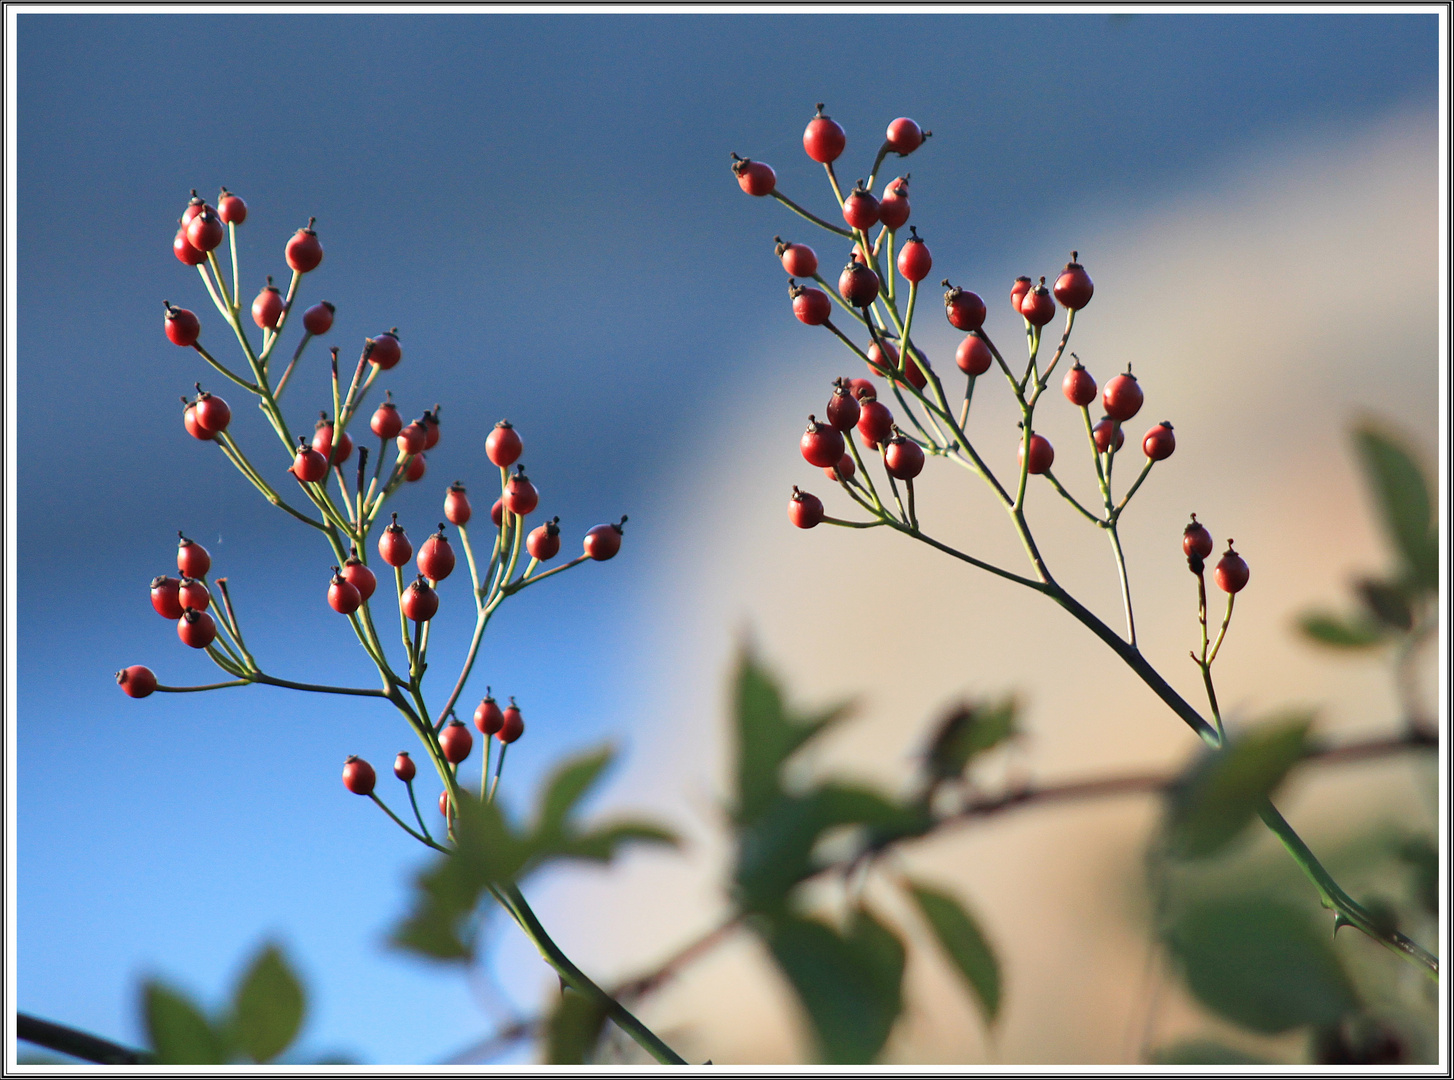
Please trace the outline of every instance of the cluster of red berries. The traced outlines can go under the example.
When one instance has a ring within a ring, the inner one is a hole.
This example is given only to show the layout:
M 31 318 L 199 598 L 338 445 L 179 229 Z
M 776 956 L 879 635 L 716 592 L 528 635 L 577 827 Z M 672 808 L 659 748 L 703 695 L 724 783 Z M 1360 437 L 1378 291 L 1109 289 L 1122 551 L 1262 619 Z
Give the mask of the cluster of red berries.
M 150 595 L 153 608 L 162 617 L 175 621 L 179 639 L 187 646 L 203 650 L 215 640 L 217 632 L 215 621 L 208 611 L 212 597 L 205 580 L 211 565 L 210 555 L 203 546 L 179 533 L 177 556 L 178 577 L 159 575 L 150 582 Z M 116 673 L 117 683 L 127 695 L 136 698 L 146 697 L 157 689 L 157 681 L 153 671 L 141 665 L 134 665 Z
M 1200 577 L 1204 573 L 1205 560 L 1214 550 L 1214 540 L 1208 531 L 1192 513 L 1190 522 L 1184 529 L 1182 546 L 1192 572 Z M 1213 577 L 1218 587 L 1227 593 L 1234 594 L 1242 590 L 1248 582 L 1250 575 L 1248 564 L 1233 548 L 1233 541 L 1229 538 L 1227 549 L 1215 567 Z
M 177 258 L 186 265 L 195 266 L 207 261 L 210 254 L 226 239 L 228 227 L 240 226 L 247 218 L 247 206 L 242 199 L 223 188 L 216 209 L 192 192 L 192 196 L 179 221 L 179 228 L 174 240 L 173 250 Z M 286 245 L 285 256 L 289 267 L 297 273 L 308 273 L 322 262 L 323 251 L 313 227 L 314 219 L 310 218 L 307 227 L 299 229 Z
M 816 114 L 809 122 L 803 134 L 803 149 L 812 160 L 830 167 L 846 149 L 847 139 L 843 127 L 822 112 L 823 104 L 819 102 Z M 932 133 L 924 130 L 912 119 L 901 117 L 890 123 L 879 153 L 880 160 L 889 153 L 906 156 L 918 148 Z M 768 196 L 776 190 L 776 173 L 768 164 L 741 158 L 734 152 L 732 168 L 743 191 L 752 196 Z M 846 220 L 854 228 L 867 228 L 882 220 L 882 203 L 865 190 L 861 179 L 851 195 L 845 197 L 843 211 Z M 900 181 L 894 180 L 886 188 L 892 188 Z M 907 220 L 907 205 L 903 218 Z M 868 223 L 859 225 L 856 220 Z

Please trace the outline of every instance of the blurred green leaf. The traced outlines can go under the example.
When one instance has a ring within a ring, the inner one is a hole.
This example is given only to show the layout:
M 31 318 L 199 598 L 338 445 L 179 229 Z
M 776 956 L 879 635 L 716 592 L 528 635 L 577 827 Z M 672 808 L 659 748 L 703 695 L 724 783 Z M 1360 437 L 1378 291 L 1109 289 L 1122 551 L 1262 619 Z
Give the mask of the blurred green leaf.
M 1355 589 L 1373 621 L 1406 634 L 1412 627 L 1414 617 L 1409 598 L 1399 586 L 1371 579 L 1363 579 L 1356 582 Z
M 1322 644 L 1345 648 L 1365 648 L 1381 643 L 1384 638 L 1384 631 L 1376 624 L 1363 620 L 1344 619 L 1322 612 L 1308 612 L 1299 617 L 1299 628 L 1305 636 Z
M 621 821 L 604 825 L 586 834 L 564 838 L 550 855 L 607 863 L 614 858 L 620 845 L 630 842 L 648 843 L 674 847 L 679 845 L 679 839 L 673 831 L 649 822 Z
M 1168 848 L 1172 854 L 1185 858 L 1201 858 L 1215 853 L 1229 843 L 1251 822 L 1262 802 L 1270 796 L 1304 752 L 1310 719 L 1304 715 L 1261 725 L 1230 740 L 1224 749 L 1203 753 L 1173 791 L 1169 801 L 1167 827 Z
M 1432 840 L 1427 836 L 1414 836 L 1402 841 L 1398 848 L 1398 856 L 1411 867 L 1413 891 L 1418 903 L 1429 914 L 1438 914 L 1439 854 Z
M 189 1065 L 226 1063 L 229 1056 L 225 1035 L 214 1029 L 204 1014 L 189 998 L 157 981 L 148 981 L 142 987 L 144 1020 L 157 1063 Z
M 1358 1007 L 1357 994 L 1332 949 L 1331 936 L 1301 911 L 1276 901 L 1254 897 L 1239 897 L 1198 901 L 1180 913 L 1169 930 L 1169 944 L 1178 959 L 1190 989 L 1204 1005 L 1228 1019 L 1258 1032 L 1274 1034 L 1305 1025 L 1331 1023 Z
M 546 1027 L 546 1059 L 549 1064 L 584 1064 L 599 1041 L 606 1018 L 606 1013 L 600 1002 L 566 987 L 561 993 L 556 1006 L 549 1016 Z
M 1429 491 L 1422 472 L 1409 452 L 1387 433 L 1369 422 L 1355 428 L 1354 439 L 1370 485 L 1379 503 L 1385 528 L 1400 554 L 1411 582 L 1426 591 L 1438 588 L 1438 546 Z
M 555 769 L 545 784 L 538 808 L 535 831 L 538 838 L 562 832 L 567 817 L 612 761 L 615 752 L 608 746 L 566 761 Z
M 1156 1050 L 1151 1057 L 1151 1063 L 1166 1065 L 1269 1065 L 1282 1063 L 1250 1055 L 1244 1052 L 1209 1039 L 1193 1039 L 1184 1041 Z
M 946 714 L 936 726 L 925 756 L 925 768 L 932 783 L 960 776 L 976 756 L 993 748 L 1016 733 L 1017 704 L 1012 697 L 997 703 L 961 703 Z
M 987 1024 L 993 1024 L 997 1016 L 1000 1002 L 1000 970 L 998 960 L 974 918 L 955 897 L 918 883 L 910 882 L 911 891 L 925 919 L 935 933 L 939 945 L 963 977 L 974 994 Z
M 793 987 L 809 1016 L 821 1058 L 832 1064 L 867 1064 L 880 1053 L 902 1008 L 902 980 L 906 951 L 896 935 L 866 912 L 857 912 L 846 936 L 818 921 L 784 913 L 773 920 L 767 942 L 774 958 Z
M 269 1062 L 290 1045 L 300 1030 L 305 1008 L 305 991 L 277 946 L 270 944 L 262 947 L 234 992 L 230 1030 L 233 1041 L 256 1062 Z

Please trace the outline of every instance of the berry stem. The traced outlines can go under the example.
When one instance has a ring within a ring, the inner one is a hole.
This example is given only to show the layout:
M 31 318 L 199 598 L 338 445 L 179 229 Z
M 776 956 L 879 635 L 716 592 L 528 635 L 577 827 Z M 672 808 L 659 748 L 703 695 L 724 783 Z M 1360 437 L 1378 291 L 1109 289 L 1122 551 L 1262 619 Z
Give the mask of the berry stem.
M 246 679 L 250 676 L 237 664 L 225 654 L 219 651 L 216 644 L 219 639 L 214 639 L 213 643 L 207 645 L 204 650 L 217 666 L 233 676 Z
M 866 189 L 872 190 L 878 171 L 891 148 L 887 140 L 884 141 L 877 153 L 868 177 L 865 183 Z
M 1074 498 L 1055 476 L 1052 471 L 1047 469 L 1043 474 L 1047 479 L 1061 495 L 1068 502 L 1083 515 L 1092 522 L 1101 527 L 1106 527 L 1107 523 L 1088 510 Z
M 492 744 L 494 740 L 488 735 L 483 736 L 484 745 L 482 757 L 482 767 L 480 797 L 481 802 L 486 801 L 490 768 L 492 755 Z
M 279 317 L 276 327 L 271 330 L 264 330 L 264 342 L 262 351 L 258 356 L 259 364 L 265 372 L 272 351 L 281 335 L 291 311 L 302 276 L 299 271 L 294 270 L 285 299 L 283 309 Z
M 234 373 L 212 357 L 199 343 L 194 342 L 192 346 L 194 350 L 216 370 L 234 383 L 254 394 L 258 393 L 258 387 Z
M 233 305 L 234 315 L 239 309 L 239 295 L 240 285 L 239 264 L 237 252 L 236 235 L 236 222 L 228 222 L 228 229 L 232 271 Z
M 182 693 L 208 691 L 225 688 L 250 685 L 254 681 L 245 677 L 224 682 L 202 685 L 177 687 L 158 684 L 155 688 L 156 692 Z
M 506 584 L 501 590 L 502 596 L 512 596 L 527 587 L 538 583 L 554 575 L 564 572 L 589 560 L 589 556 L 583 554 L 572 560 L 532 577 L 527 574 L 516 581 Z M 532 566 L 537 561 L 532 560 Z
M 1035 392 L 1032 398 L 1032 403 L 1045 390 L 1052 373 L 1063 355 L 1071 333 L 1076 313 L 1075 309 L 1067 309 L 1067 316 L 1065 328 L 1051 362 L 1037 380 Z
M 844 198 L 841 191 L 832 162 L 824 162 L 824 165 L 828 178 L 836 199 L 841 209 L 844 204 Z M 868 249 L 865 244 L 865 251 Z
M 297 362 L 303 353 L 306 347 L 311 340 L 313 336 L 305 332 L 274 390 L 274 399 L 280 399 Z
M 826 294 L 846 312 L 852 315 L 858 322 L 866 324 L 865 319 L 858 309 L 853 308 L 841 295 L 836 288 L 823 278 L 820 273 L 815 273 L 812 278 L 821 285 Z
M 468 534 L 466 526 L 462 524 L 457 526 L 462 546 L 464 550 L 472 581 L 473 590 L 472 594 L 477 611 L 483 606 L 477 566 Z
M 822 519 L 822 523 L 848 528 L 858 529 L 875 528 L 889 523 L 881 520 L 866 522 L 858 522 L 848 521 L 826 516 Z
M 877 492 L 871 475 L 867 470 L 856 443 L 852 429 L 844 434 L 845 444 L 857 467 L 857 476 L 862 478 L 868 493 L 873 502 L 874 512 L 881 516 L 884 512 L 883 504 Z
M 370 792 L 369 796 L 380 809 L 403 830 L 422 844 L 439 851 L 449 854 L 450 849 L 440 845 L 411 828 L 390 809 L 379 797 L 376 792 Z M 410 785 L 411 801 L 412 799 L 412 785 Z M 415 808 L 417 814 L 417 804 Z
M 824 229 L 846 238 L 852 239 L 852 233 L 846 229 L 834 225 L 818 217 L 805 209 L 779 191 L 775 190 L 769 194 L 774 198 L 802 217 Z M 840 206 L 842 201 L 840 197 Z
M 1126 507 L 1130 500 L 1147 476 L 1156 460 L 1148 457 L 1138 477 L 1111 513 L 1111 520 L 1117 520 Z
M 1111 507 L 1111 499 L 1105 472 L 1102 465 L 1101 455 L 1095 440 L 1095 436 L 1088 405 L 1082 405 L 1081 410 L 1085 428 L 1095 467 L 1097 481 L 1100 488 L 1105 506 L 1109 514 Z
M 1121 544 L 1119 540 L 1117 524 L 1113 518 L 1107 527 L 1116 562 L 1127 627 L 1127 640 L 1133 649 L 1137 648 L 1133 609 L 1129 589 L 1128 573 Z
M 493 780 L 489 790 L 488 801 L 493 803 L 499 786 L 509 744 L 502 742 L 500 754 L 496 764 Z
M 963 432 L 966 426 L 977 377 L 973 375 L 968 375 L 965 393 L 956 428 L 956 432 Z
M 1221 626 L 1206 662 L 1207 667 L 1214 663 L 1226 634 L 1232 617 L 1236 593 L 1228 593 L 1226 610 Z
M 225 306 L 218 293 L 217 288 L 213 284 L 205 263 L 199 263 L 196 267 L 213 302 L 221 314 L 230 321 L 235 317 L 235 313 Z
M 321 522 L 310 517 L 287 504 L 261 476 L 226 431 L 217 433 L 214 439 L 232 463 L 264 496 L 269 503 L 282 509 L 299 520 L 321 531 L 326 531 L 326 526 Z
M 432 845 L 434 842 L 419 808 L 415 792 L 412 783 L 412 779 L 405 781 L 411 805 L 420 828 L 427 842 Z
M 408 630 L 408 624 L 403 607 L 403 600 L 404 586 L 402 572 L 402 567 L 393 567 L 396 584 L 396 590 L 401 638 L 404 644 L 411 674 L 414 666 L 414 656 Z
M 233 312 L 236 306 L 232 297 L 229 292 L 215 255 L 215 251 L 208 251 L 207 256 L 207 264 L 210 268 L 216 280 L 216 287 L 221 297 L 225 312 Z M 234 281 L 234 290 L 237 285 Z

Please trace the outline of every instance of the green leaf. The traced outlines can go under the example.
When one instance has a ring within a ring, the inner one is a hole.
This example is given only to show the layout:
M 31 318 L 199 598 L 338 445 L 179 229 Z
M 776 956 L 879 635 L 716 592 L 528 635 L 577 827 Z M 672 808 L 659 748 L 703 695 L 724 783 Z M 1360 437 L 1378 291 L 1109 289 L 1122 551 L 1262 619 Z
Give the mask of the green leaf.
M 1265 724 L 1229 741 L 1223 750 L 1209 751 L 1199 757 L 1171 795 L 1167 827 L 1170 853 L 1185 858 L 1199 858 L 1214 854 L 1234 839 L 1251 821 L 1261 805 L 1279 785 L 1293 765 L 1303 756 L 1310 719 L 1304 715 Z
M 1385 432 L 1369 422 L 1355 429 L 1354 438 L 1370 485 L 1379 503 L 1385 529 L 1396 546 L 1412 582 L 1427 590 L 1438 589 L 1438 543 L 1432 515 L 1432 505 L 1424 475 L 1410 453 Z
M 549 852 L 550 856 L 582 859 L 596 862 L 607 863 L 613 860 L 621 844 L 632 842 L 645 843 L 674 847 L 679 846 L 679 837 L 670 830 L 650 822 L 640 821 L 620 821 L 606 824 L 588 833 L 570 836 Z
M 1375 624 L 1360 620 L 1343 620 L 1336 616 L 1321 612 L 1308 612 L 1299 617 L 1298 624 L 1301 631 L 1305 636 L 1322 644 L 1344 648 L 1364 648 L 1378 644 L 1384 640 L 1384 631 Z
M 1175 1065 L 1268 1065 L 1281 1063 L 1247 1054 L 1242 1051 L 1208 1039 L 1193 1039 L 1180 1042 L 1154 1051 L 1151 1057 L 1152 1064 Z
M 998 703 L 962 703 L 950 711 L 937 725 L 926 754 L 925 766 L 932 782 L 960 776 L 975 757 L 996 746 L 1016 733 L 1017 705 L 1013 698 L 1008 698 Z
M 587 792 L 597 781 L 613 759 L 614 751 L 607 746 L 568 760 L 557 767 L 547 780 L 540 799 L 536 820 L 535 832 L 537 836 L 545 836 L 563 832 L 567 818 Z
M 230 1030 L 234 1041 L 254 1062 L 269 1062 L 290 1045 L 300 1030 L 305 1009 L 304 990 L 277 946 L 270 944 L 262 948 L 234 992 Z
M 1204 1005 L 1228 1019 L 1258 1032 L 1274 1034 L 1309 1024 L 1331 1023 L 1359 1007 L 1355 990 L 1332 949 L 1330 934 L 1314 925 L 1305 913 L 1275 901 L 1253 897 L 1241 897 L 1198 902 L 1180 913 L 1170 930 L 1169 943 L 1180 963 L 1190 989 Z
M 1412 628 L 1414 619 L 1409 597 L 1400 586 L 1371 579 L 1362 579 L 1356 583 L 1355 589 L 1372 619 L 1389 628 L 1406 633 Z
M 910 882 L 911 891 L 926 921 L 933 930 L 940 947 L 963 977 L 975 996 L 986 1024 L 994 1024 L 1000 1004 L 1000 970 L 997 958 L 974 918 L 955 897 L 918 883 Z
M 546 1024 L 546 1059 L 549 1064 L 584 1064 L 599 1041 L 606 1018 L 605 1008 L 600 1001 L 565 987 Z
M 144 1020 L 157 1063 L 189 1065 L 227 1063 L 228 1055 L 225 1036 L 213 1028 L 201 1010 L 186 996 L 156 981 L 149 981 L 142 987 Z
M 822 1059 L 831 1064 L 865 1064 L 872 1061 L 882 1049 L 902 1008 L 902 979 L 906 951 L 896 935 L 866 912 L 857 913 L 846 937 L 819 921 L 785 914 L 773 920 L 766 940 L 775 960 L 795 990 L 808 1015 Z
M 1412 873 L 1412 883 L 1414 896 L 1422 908 L 1430 914 L 1438 914 L 1439 856 L 1433 841 L 1427 836 L 1412 836 L 1400 843 L 1397 851 L 1399 858 L 1410 866 Z

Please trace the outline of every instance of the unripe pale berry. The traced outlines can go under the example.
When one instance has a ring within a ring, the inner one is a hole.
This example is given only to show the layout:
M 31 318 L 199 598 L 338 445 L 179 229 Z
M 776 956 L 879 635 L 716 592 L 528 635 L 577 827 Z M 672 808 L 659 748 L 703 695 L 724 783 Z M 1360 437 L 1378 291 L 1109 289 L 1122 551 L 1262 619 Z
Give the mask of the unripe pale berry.
M 472 512 L 466 489 L 462 484 L 457 481 L 447 489 L 444 504 L 444 512 L 448 521 L 457 526 L 466 525 L 470 519 Z
M 885 468 L 893 477 L 903 480 L 910 480 L 919 475 L 924 466 L 925 458 L 924 451 L 917 444 L 901 434 L 896 434 L 886 442 L 883 453 Z
M 457 720 L 452 720 L 439 732 L 439 739 L 445 759 L 452 764 L 459 764 L 468 758 L 473 746 L 473 737 L 463 723 Z
M 346 760 L 342 775 L 343 782 L 348 791 L 361 796 L 368 796 L 373 792 L 376 784 L 376 775 L 372 766 L 366 761 L 354 755 L 350 755 Z
M 1135 416 L 1142 406 L 1144 398 L 1143 393 L 1128 364 L 1127 371 L 1110 379 L 1103 390 L 1102 399 L 1103 407 L 1107 416 L 1114 420 L 1123 422 Z
M 1051 468 L 1054 458 L 1054 449 L 1048 439 L 1038 433 L 1032 433 L 1029 442 L 1029 450 L 1027 471 L 1031 474 L 1037 475 L 1045 473 Z M 1022 442 L 1019 453 L 1020 461 L 1025 461 L 1024 446 Z
M 823 103 L 817 103 L 817 113 L 808 124 L 803 135 L 803 145 L 806 153 L 813 160 L 820 163 L 830 163 L 840 156 L 846 146 L 846 135 L 842 127 L 822 112 Z
M 523 443 L 520 436 L 508 420 L 500 420 L 495 426 L 486 440 L 485 448 L 487 456 L 492 463 L 501 468 L 509 468 L 518 460 L 523 450 Z
M 155 675 L 149 668 L 141 665 L 133 665 L 116 673 L 116 681 L 126 695 L 135 698 L 145 698 L 157 689 L 157 681 Z
M 1148 431 L 1143 440 L 1143 451 L 1148 458 L 1154 461 L 1160 461 L 1169 458 L 1175 450 L 1175 438 L 1172 427 L 1169 422 L 1164 421 Z
M 956 364 L 963 373 L 976 376 L 988 371 L 993 362 L 993 356 L 989 348 L 981 338 L 971 333 L 962 340 L 956 350 L 955 356 Z
M 604 561 L 613 557 L 618 553 L 621 546 L 625 523 L 627 519 L 624 515 L 619 524 L 610 523 L 594 526 L 586 534 L 583 541 L 584 554 L 597 561 Z
M 1094 288 L 1092 280 L 1078 261 L 1078 252 L 1071 251 L 1071 259 L 1057 279 L 1054 286 L 1054 296 L 1067 310 L 1079 310 L 1088 304 L 1093 294 Z
M 775 252 L 780 259 L 784 269 L 791 277 L 804 277 L 811 278 L 818 271 L 818 259 L 813 249 L 805 244 L 784 242 L 780 237 L 775 237 L 776 245 Z
M 321 263 L 323 256 L 322 247 L 312 227 L 314 219 L 310 217 L 308 226 L 297 231 L 287 243 L 285 249 L 285 257 L 290 269 L 302 273 L 310 272 Z
M 559 553 L 561 543 L 560 539 L 559 518 L 555 517 L 552 521 L 537 527 L 527 536 L 526 548 L 532 558 L 542 562 L 552 559 Z
M 1233 541 L 1229 539 L 1228 548 L 1215 568 L 1214 579 L 1218 587 L 1227 593 L 1234 594 L 1242 590 L 1249 580 L 1250 572 L 1248 565 L 1235 551 L 1232 546 Z
M 985 321 L 987 311 L 983 299 L 973 292 L 953 285 L 952 287 L 946 278 L 942 283 L 946 288 L 944 302 L 948 321 L 958 329 L 971 332 L 980 329 Z
M 825 513 L 821 500 L 811 493 L 801 491 L 798 487 L 794 485 L 788 508 L 788 514 L 791 524 L 800 529 L 811 529 L 823 521 Z
M 1062 383 L 1062 389 L 1065 396 L 1075 406 L 1088 406 L 1097 397 L 1097 387 L 1094 379 L 1078 360 L 1073 367 L 1067 371 Z
M 775 188 L 776 179 L 774 170 L 765 163 L 739 158 L 734 152 L 732 169 L 743 191 L 750 195 L 759 197 L 771 194 Z

